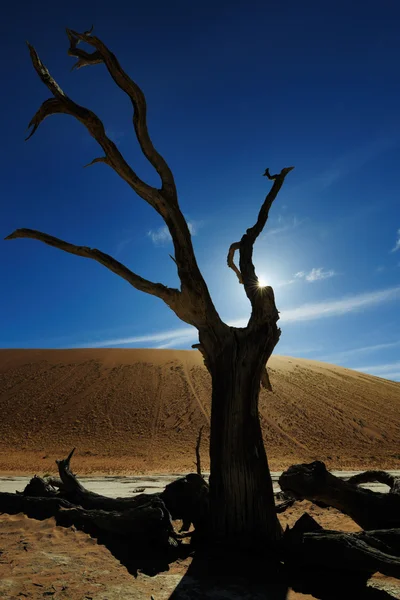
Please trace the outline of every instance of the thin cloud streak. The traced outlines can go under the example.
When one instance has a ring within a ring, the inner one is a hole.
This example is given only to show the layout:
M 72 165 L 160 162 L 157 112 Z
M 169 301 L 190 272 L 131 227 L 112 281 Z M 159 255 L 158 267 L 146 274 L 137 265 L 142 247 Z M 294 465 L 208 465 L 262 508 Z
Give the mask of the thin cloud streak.
M 161 225 L 158 229 L 154 230 L 149 230 L 147 234 L 152 241 L 155 245 L 165 245 L 172 242 L 172 239 L 169 231 L 167 225 Z M 192 236 L 196 235 L 197 231 L 197 228 L 194 222 L 187 221 L 188 228 Z
M 354 370 L 372 375 L 386 379 L 397 381 L 400 381 L 400 361 L 386 364 L 375 365 L 364 367 L 352 367 Z
M 312 268 L 310 272 L 308 273 L 301 271 L 295 274 L 294 277 L 296 279 L 304 279 L 308 282 L 312 282 L 330 278 L 336 275 L 336 272 L 333 270 L 325 270 L 321 267 L 317 268 Z
M 297 308 L 281 311 L 281 321 L 285 323 L 292 323 L 342 315 L 355 312 L 361 309 L 373 307 L 400 297 L 400 285 L 398 287 L 346 297 L 342 299 L 303 305 Z M 151 333 L 147 335 L 118 338 L 99 341 L 87 344 L 81 344 L 73 347 L 79 348 L 88 347 L 94 348 L 120 346 L 132 344 L 154 344 L 158 348 L 166 348 L 174 345 L 188 344 L 198 339 L 197 329 L 191 327 L 187 327 Z M 227 322 L 231 327 L 246 327 L 249 318 L 241 318 Z
M 395 243 L 395 245 L 391 251 L 392 253 L 398 251 L 396 250 L 400 250 L 400 227 L 397 232 L 397 239 Z
M 295 216 L 290 218 L 282 217 L 281 214 L 278 218 L 279 225 L 276 227 L 269 228 L 263 233 L 262 238 L 267 238 L 265 237 L 286 233 L 298 227 L 308 219 L 299 219 Z
M 314 187 L 322 190 L 328 188 L 338 180 L 349 175 L 383 153 L 394 147 L 398 146 L 399 141 L 397 134 L 392 136 L 382 137 L 375 140 L 368 144 L 358 147 L 336 159 L 330 167 L 318 175 L 311 181 L 307 181 L 307 187 Z M 305 184 L 299 184 L 300 187 Z
M 140 336 L 133 336 L 117 338 L 93 342 L 74 346 L 76 348 L 83 348 L 87 347 L 94 348 L 122 346 L 130 344 L 137 344 L 146 343 L 161 344 L 163 341 L 166 344 L 175 339 L 184 338 L 189 340 L 197 336 L 197 332 L 193 327 L 183 328 L 163 331 L 153 334 L 147 334 Z M 157 347 L 167 347 L 166 345 Z
M 363 372 L 373 372 L 377 374 L 382 374 L 387 373 L 398 370 L 400 371 L 400 361 L 397 361 L 393 363 L 375 365 L 363 367 L 353 367 L 357 370 Z
M 356 312 L 361 309 L 376 306 L 382 303 L 391 301 L 400 297 L 400 285 L 393 288 L 350 296 L 337 300 L 326 301 L 313 304 L 306 304 L 294 309 L 282 310 L 281 319 L 284 323 L 310 320 L 314 320 L 322 318 L 343 315 L 349 313 Z
M 383 350 L 400 346 L 400 341 L 395 342 L 390 342 L 373 345 L 350 349 L 329 355 L 323 356 L 319 359 L 328 362 L 335 362 L 351 358 L 355 355 L 360 354 L 365 354 L 372 353 Z

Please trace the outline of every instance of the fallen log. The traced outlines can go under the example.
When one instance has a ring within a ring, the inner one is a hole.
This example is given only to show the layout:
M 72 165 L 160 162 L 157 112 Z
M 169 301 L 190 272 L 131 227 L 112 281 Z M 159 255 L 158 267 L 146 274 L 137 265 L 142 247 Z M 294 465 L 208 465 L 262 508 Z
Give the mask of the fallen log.
M 400 529 L 383 530 L 351 533 L 325 530 L 309 515 L 305 513 L 292 528 L 285 532 L 283 542 L 285 564 L 300 567 L 322 567 L 343 572 L 365 574 L 367 578 L 377 572 L 400 579 Z
M 193 473 L 179 479 L 167 485 L 164 491 L 158 494 L 149 494 L 143 493 L 134 497 L 114 498 L 107 497 L 87 490 L 78 480 L 70 468 L 70 462 L 75 450 L 74 448 L 66 459 L 56 460 L 62 485 L 59 490 L 61 496 L 73 504 L 89 510 L 118 511 L 124 511 L 136 508 L 148 503 L 152 499 L 160 499 L 165 505 L 173 519 L 183 519 L 183 529 L 188 530 L 192 522 L 196 528 L 202 526 L 208 518 L 208 494 L 209 488 L 202 476 Z
M 400 493 L 383 493 L 361 488 L 353 483 L 342 480 L 328 472 L 323 462 L 317 461 L 308 464 L 301 464 L 292 466 L 279 477 L 279 484 L 282 490 L 290 494 L 299 500 L 306 499 L 316 503 L 322 503 L 335 508 L 348 515 L 362 528 L 366 530 L 400 528 Z
M 0 494 L 0 513 L 12 515 L 22 513 L 31 518 L 42 520 L 54 517 L 58 514 L 59 510 L 63 508 L 73 508 L 73 504 L 64 499 L 55 497 L 32 497 L 17 493 L 10 493 L 4 492 Z
M 107 533 L 123 537 L 130 538 L 135 546 L 158 546 L 177 545 L 177 537 L 169 514 L 163 502 L 159 498 L 154 498 L 146 504 L 123 512 L 98 510 L 87 510 L 81 507 L 74 506 L 60 509 L 55 517 L 58 525 L 69 526 L 73 525 L 79 529 L 97 537 L 101 534 Z
M 178 538 L 172 524 L 172 518 L 183 520 L 183 529 L 188 530 L 192 522 L 196 528 L 202 527 L 205 531 L 208 520 L 208 485 L 202 477 L 196 474 L 190 474 L 167 485 L 163 492 L 155 494 L 142 493 L 134 497 L 118 498 L 110 498 L 87 490 L 78 480 L 69 467 L 75 449 L 64 459 L 56 461 L 61 479 L 51 478 L 45 479 L 35 476 L 30 481 L 22 493 L 10 494 L 0 494 L 0 511 L 10 514 L 21 512 L 31 517 L 40 519 L 55 517 L 58 524 L 73 525 L 98 537 L 100 531 L 109 532 L 126 537 L 133 536 L 144 536 L 149 541 L 174 543 Z
M 105 533 L 109 533 L 134 540 L 134 544 L 142 546 L 161 545 L 176 545 L 177 536 L 174 530 L 170 515 L 163 501 L 156 494 L 140 506 L 122 511 L 88 510 L 73 504 L 62 497 L 37 497 L 14 493 L 0 493 L 0 512 L 12 515 L 22 513 L 31 518 L 42 520 L 54 517 L 57 524 L 68 527 L 73 526 L 98 538 Z
M 354 475 L 346 481 L 354 485 L 359 485 L 364 483 L 377 482 L 389 486 L 389 493 L 400 494 L 400 477 L 393 476 L 393 475 L 385 471 L 375 470 L 370 470 Z
M 153 494 L 147 494 L 143 493 L 133 497 L 112 498 L 101 495 L 86 489 L 78 480 L 72 472 L 70 468 L 70 461 L 75 451 L 75 447 L 64 460 L 56 460 L 59 472 L 61 483 L 59 486 L 59 492 L 61 496 L 73 504 L 89 510 L 93 509 L 97 510 L 114 511 L 123 511 L 135 508 L 147 503 L 151 497 L 156 496 Z
M 126 563 L 133 556 L 157 555 L 171 556 L 169 549 L 180 553 L 178 545 L 182 536 L 175 532 L 171 517 L 187 519 L 184 524 L 194 522 L 195 532 L 202 542 L 211 542 L 207 537 L 209 520 L 208 485 L 200 475 L 190 474 L 171 483 L 159 494 L 142 494 L 134 498 L 108 498 L 86 490 L 70 470 L 71 453 L 65 460 L 58 461 L 60 480 L 34 477 L 22 493 L 0 495 L 0 511 L 12 514 L 23 512 L 28 516 L 39 519 L 54 517 L 58 525 L 75 527 L 95 537 Z M 279 548 L 279 555 L 294 586 L 312 585 L 322 589 L 329 577 L 352 579 L 352 590 L 361 590 L 370 576 L 377 571 L 388 576 L 400 578 L 400 528 L 392 528 L 350 533 L 323 530 L 316 521 L 306 514 L 291 529 L 287 528 Z M 283 501 L 275 508 L 290 506 L 298 497 L 306 497 L 327 503 L 334 497 L 336 507 L 348 508 L 347 514 L 353 515 L 358 498 L 389 496 L 397 502 L 400 496 L 396 493 L 378 494 L 361 489 L 355 484 L 342 481 L 328 473 L 322 462 L 308 465 L 295 465 L 280 477 L 282 491 L 278 498 Z M 357 516 L 359 523 L 367 519 L 366 513 L 372 503 L 364 501 Z

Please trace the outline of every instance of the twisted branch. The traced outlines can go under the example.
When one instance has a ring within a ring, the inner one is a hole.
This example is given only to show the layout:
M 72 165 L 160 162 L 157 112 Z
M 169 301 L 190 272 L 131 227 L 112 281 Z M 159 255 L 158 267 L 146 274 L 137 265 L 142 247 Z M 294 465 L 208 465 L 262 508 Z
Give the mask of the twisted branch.
M 32 63 L 41 80 L 54 96 L 45 101 L 33 117 L 29 125 L 32 129 L 28 139 L 34 134 L 44 119 L 51 115 L 59 113 L 71 115 L 82 123 L 104 151 L 104 156 L 92 160 L 87 166 L 102 162 L 109 166 L 128 183 L 133 190 L 156 210 L 164 220 L 171 235 L 175 251 L 174 256 L 181 284 L 181 292 L 174 290 L 173 306 L 170 304 L 171 296 L 161 284 L 153 284 L 134 274 L 125 266 L 97 250 L 78 247 L 43 233 L 27 229 L 18 230 L 6 239 L 18 237 L 33 237 L 66 251 L 95 259 L 124 277 L 136 288 L 163 298 L 182 320 L 198 328 L 212 324 L 214 330 L 224 326 L 213 304 L 207 286 L 199 269 L 194 252 L 188 225 L 179 207 L 174 179 L 172 173 L 163 157 L 156 151 L 148 133 L 145 96 L 139 86 L 125 73 L 115 56 L 102 41 L 91 35 L 92 29 L 83 33 L 67 30 L 70 44 L 68 54 L 77 58 L 76 68 L 99 63 L 104 63 L 115 83 L 129 96 L 134 110 L 133 121 L 135 132 L 143 153 L 159 174 L 162 182 L 161 190 L 153 187 L 141 180 L 124 158 L 115 144 L 106 134 L 104 125 L 97 115 L 90 110 L 78 104 L 68 97 L 51 75 L 33 47 L 28 43 Z M 86 42 L 95 49 L 92 53 L 78 48 L 79 42 Z
M 81 106 L 68 97 L 51 75 L 40 59 L 34 47 L 28 44 L 30 54 L 33 66 L 42 81 L 54 96 L 44 102 L 28 124 L 33 128 L 27 139 L 31 138 L 45 118 L 51 115 L 63 113 L 74 117 L 82 123 L 103 149 L 105 153 L 105 162 L 119 174 L 137 194 L 155 208 L 158 197 L 158 191 L 141 180 L 125 160 L 113 141 L 107 137 L 103 123 L 91 110 Z
M 165 160 L 156 150 L 150 138 L 147 125 L 147 109 L 145 97 L 141 89 L 127 74 L 122 68 L 116 57 L 101 40 L 91 34 L 91 30 L 82 34 L 67 28 L 67 34 L 70 42 L 69 55 L 78 58 L 75 68 L 96 64 L 103 62 L 115 83 L 127 94 L 131 101 L 134 110 L 133 123 L 136 135 L 143 153 L 158 173 L 162 182 L 162 189 L 170 199 L 176 199 L 176 188 L 173 175 Z M 93 53 L 86 52 L 76 46 L 81 41 L 86 43 L 95 49 Z
M 169 288 L 159 283 L 154 283 L 141 277 L 133 272 L 124 265 L 109 255 L 104 253 L 99 250 L 83 246 L 78 246 L 39 231 L 30 229 L 18 229 L 4 239 L 9 240 L 19 238 L 26 238 L 35 239 L 69 253 L 79 256 L 92 259 L 101 264 L 124 279 L 134 287 L 139 290 L 163 299 L 174 311 L 177 307 L 180 293 L 178 290 Z
M 228 267 L 230 267 L 236 274 L 238 278 L 239 283 L 243 285 L 243 279 L 240 270 L 239 270 L 234 262 L 234 256 L 236 251 L 240 249 L 240 242 L 234 242 L 236 243 L 232 243 L 229 249 L 228 254 L 227 261 Z
M 273 316 L 279 318 L 275 307 L 273 292 L 272 288 L 268 286 L 260 289 L 258 278 L 256 274 L 253 262 L 253 249 L 255 241 L 262 231 L 267 221 L 270 209 L 282 186 L 287 175 L 295 167 L 283 168 L 279 174 L 271 175 L 268 168 L 265 171 L 264 176 L 273 181 L 272 187 L 266 197 L 258 215 L 255 225 L 248 229 L 239 242 L 233 243 L 229 249 L 227 261 L 228 265 L 236 274 L 240 283 L 244 285 L 245 291 L 251 303 L 254 312 L 255 308 L 267 304 L 268 311 L 272 312 Z M 239 269 L 234 262 L 234 257 L 237 250 L 240 252 Z

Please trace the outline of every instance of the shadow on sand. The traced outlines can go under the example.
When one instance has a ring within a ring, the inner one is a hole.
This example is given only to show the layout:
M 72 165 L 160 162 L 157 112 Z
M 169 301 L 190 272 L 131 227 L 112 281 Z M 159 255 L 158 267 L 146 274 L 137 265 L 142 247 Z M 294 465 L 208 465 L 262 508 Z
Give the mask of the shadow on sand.
M 357 600 L 393 600 L 394 596 L 382 589 L 367 586 L 367 576 L 352 576 L 348 573 L 339 573 L 333 569 L 329 570 L 289 572 L 283 567 L 267 557 L 247 556 L 240 558 L 222 554 L 208 554 L 199 551 L 194 557 L 186 573 L 170 596 L 168 600 L 198 600 L 202 599 L 223 600 L 247 599 L 262 600 L 287 600 L 293 597 L 293 592 L 305 594 L 321 600 L 337 600 L 346 598 Z

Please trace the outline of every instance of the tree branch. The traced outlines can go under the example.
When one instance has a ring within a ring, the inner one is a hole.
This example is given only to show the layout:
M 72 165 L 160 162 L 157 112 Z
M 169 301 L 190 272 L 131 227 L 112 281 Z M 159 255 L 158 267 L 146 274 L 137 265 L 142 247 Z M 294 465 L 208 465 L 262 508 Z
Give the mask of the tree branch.
M 263 388 L 269 391 L 273 391 L 272 388 L 270 381 L 269 376 L 267 369 L 267 367 L 265 366 L 262 373 L 261 380 L 261 384 Z
M 234 262 L 234 256 L 236 251 L 240 249 L 240 242 L 234 242 L 236 243 L 232 243 L 229 249 L 228 254 L 227 261 L 228 267 L 230 267 L 236 274 L 238 278 L 239 283 L 243 285 L 243 279 L 240 270 L 239 270 Z
M 145 97 L 140 87 L 124 71 L 116 57 L 100 39 L 91 35 L 91 31 L 82 33 L 67 29 L 67 34 L 70 41 L 69 55 L 79 59 L 74 67 L 78 68 L 103 62 L 115 83 L 127 94 L 131 101 L 134 110 L 133 123 L 136 135 L 143 153 L 158 173 L 162 182 L 162 190 L 171 199 L 176 199 L 176 188 L 173 175 L 166 161 L 156 150 L 149 135 L 147 124 L 147 109 Z M 92 54 L 76 47 L 80 41 L 84 42 L 96 49 Z
M 255 241 L 262 231 L 267 221 L 270 209 L 282 186 L 287 175 L 295 167 L 288 167 L 283 169 L 279 174 L 271 175 L 268 168 L 263 175 L 274 182 L 272 187 L 266 197 L 258 215 L 255 225 L 248 229 L 239 242 L 233 243 L 230 247 L 227 260 L 229 267 L 233 269 L 237 276 L 240 283 L 243 283 L 246 294 L 250 301 L 252 306 L 252 316 L 250 320 L 258 318 L 262 315 L 278 320 L 279 316 L 275 303 L 273 291 L 270 286 L 260 287 L 253 262 L 253 249 Z M 234 255 L 238 249 L 240 254 L 239 265 L 239 269 L 234 262 Z
M 18 229 L 4 239 L 9 240 L 19 238 L 28 238 L 38 240 L 46 244 L 75 255 L 87 258 L 93 259 L 124 279 L 134 287 L 139 290 L 160 298 L 175 311 L 179 309 L 179 301 L 180 293 L 178 290 L 169 288 L 159 283 L 154 283 L 137 275 L 117 260 L 99 250 L 83 246 L 78 246 L 67 242 L 60 239 L 39 231 L 30 229 Z M 181 310 L 178 315 L 182 319 Z
M 141 180 L 124 159 L 114 142 L 106 136 L 104 125 L 97 115 L 90 110 L 77 104 L 65 94 L 61 88 L 51 75 L 40 59 L 34 47 L 28 44 L 32 63 L 37 73 L 42 81 L 54 96 L 43 103 L 28 125 L 33 128 L 27 140 L 34 134 L 45 118 L 51 115 L 63 113 L 74 117 L 82 123 L 103 149 L 105 153 L 105 160 L 129 185 L 134 191 L 156 209 L 156 202 L 159 192 Z
M 196 454 L 196 471 L 198 475 L 202 477 L 201 466 L 200 448 L 201 444 L 202 433 L 204 426 L 202 426 L 199 431 L 195 450 Z
M 41 80 L 55 97 L 44 102 L 32 119 L 29 126 L 33 128 L 30 137 L 46 117 L 58 113 L 70 114 L 86 126 L 89 132 L 104 150 L 105 156 L 88 163 L 104 162 L 113 168 L 130 186 L 133 190 L 153 207 L 163 218 L 169 230 L 173 241 L 178 274 L 181 282 L 180 311 L 179 317 L 198 328 L 210 325 L 215 329 L 224 326 L 213 304 L 208 289 L 197 264 L 187 223 L 179 207 L 174 180 L 168 165 L 155 149 L 148 134 L 146 115 L 146 102 L 142 91 L 128 76 L 123 70 L 115 57 L 99 39 L 91 35 L 91 30 L 81 34 L 71 30 L 67 30 L 70 43 L 69 54 L 78 58 L 78 67 L 104 62 L 114 81 L 130 97 L 134 110 L 133 121 L 137 137 L 144 154 L 160 175 L 162 182 L 162 189 L 156 189 L 141 180 L 126 161 L 114 143 L 107 137 L 102 121 L 90 110 L 77 104 L 65 94 L 44 65 L 33 47 L 28 44 L 32 63 Z M 77 48 L 79 41 L 87 42 L 96 49 L 92 54 Z

